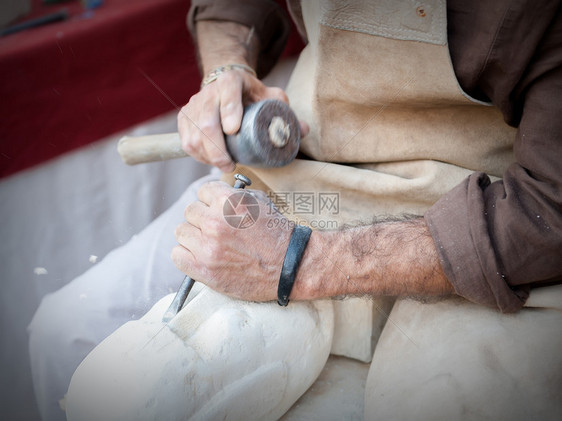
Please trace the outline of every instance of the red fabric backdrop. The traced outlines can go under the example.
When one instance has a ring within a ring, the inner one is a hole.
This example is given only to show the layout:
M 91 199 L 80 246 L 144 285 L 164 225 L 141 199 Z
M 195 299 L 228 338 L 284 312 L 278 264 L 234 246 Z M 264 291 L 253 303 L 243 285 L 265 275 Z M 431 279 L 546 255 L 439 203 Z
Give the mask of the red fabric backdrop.
M 77 0 L 54 5 L 43 5 L 40 0 L 34 0 L 32 15 L 25 18 L 40 16 L 66 7 L 71 15 L 69 20 L 40 27 L 0 38 L 0 177 L 9 175 L 173 109 L 186 103 L 199 86 L 200 80 L 194 52 L 184 20 L 191 3 L 187 0 L 106 0 L 100 8 L 87 12 Z M 302 46 L 294 35 L 287 53 L 297 53 Z
M 184 104 L 198 87 L 199 77 L 194 55 L 185 25 L 185 18 L 190 3 L 185 0 L 105 0 L 104 5 L 87 16 L 79 3 L 66 3 L 72 17 L 68 21 L 49 25 L 0 38 L 0 176 L 8 175 L 167 111 L 174 107 L 153 85 L 150 80 L 176 104 Z M 62 6 L 56 5 L 47 9 L 58 10 Z

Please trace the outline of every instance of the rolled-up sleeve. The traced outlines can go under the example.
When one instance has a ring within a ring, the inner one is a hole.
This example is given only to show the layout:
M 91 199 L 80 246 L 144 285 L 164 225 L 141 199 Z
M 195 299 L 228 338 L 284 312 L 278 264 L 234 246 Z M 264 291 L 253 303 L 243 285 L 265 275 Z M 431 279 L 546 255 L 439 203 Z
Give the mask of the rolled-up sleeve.
M 269 0 L 245 0 L 241 1 L 223 0 L 193 0 L 187 18 L 187 24 L 191 35 L 195 40 L 195 22 L 203 20 L 217 20 L 235 22 L 253 29 L 260 42 L 260 49 L 256 71 L 259 77 L 265 76 L 271 69 L 283 51 L 288 38 L 291 26 L 287 14 L 276 2 Z
M 436 246 L 444 272 L 454 288 L 457 294 L 473 302 L 498 309 L 503 312 L 513 312 L 519 310 L 527 297 L 526 288 L 512 288 L 506 278 L 506 272 L 498 255 L 490 235 L 494 228 L 489 225 L 483 191 L 491 185 L 489 179 L 485 174 L 475 173 L 437 202 L 424 216 Z
M 515 163 L 508 168 L 501 179 L 492 183 L 485 174 L 475 173 L 443 197 L 424 215 L 438 251 L 444 271 L 457 293 L 471 301 L 496 308 L 503 312 L 517 311 L 524 304 L 530 288 L 544 284 L 558 283 L 562 281 L 562 41 L 562 25 L 560 18 L 556 18 L 535 54 L 512 95 L 516 112 L 520 117 L 514 147 Z

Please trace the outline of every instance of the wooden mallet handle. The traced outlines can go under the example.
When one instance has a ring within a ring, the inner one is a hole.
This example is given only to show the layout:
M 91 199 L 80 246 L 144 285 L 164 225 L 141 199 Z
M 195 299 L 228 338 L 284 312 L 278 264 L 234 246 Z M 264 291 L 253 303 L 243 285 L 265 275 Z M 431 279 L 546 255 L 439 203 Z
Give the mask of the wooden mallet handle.
M 181 148 L 181 141 L 178 133 L 169 133 L 167 134 L 161 134 L 136 137 L 126 136 L 120 139 L 118 145 L 118 152 L 125 163 L 129 165 L 133 165 L 143 163 L 166 160 L 188 156 L 185 151 Z

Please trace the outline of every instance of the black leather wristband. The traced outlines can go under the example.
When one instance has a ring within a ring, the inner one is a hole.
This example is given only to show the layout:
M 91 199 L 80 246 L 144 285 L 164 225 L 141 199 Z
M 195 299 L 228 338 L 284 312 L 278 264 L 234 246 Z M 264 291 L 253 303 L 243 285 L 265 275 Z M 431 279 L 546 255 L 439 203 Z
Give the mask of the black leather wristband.
M 289 298 L 296 277 L 297 271 L 311 234 L 312 230 L 305 226 L 296 225 L 291 235 L 288 248 L 284 260 L 279 281 L 278 290 L 278 304 L 282 306 L 288 306 Z

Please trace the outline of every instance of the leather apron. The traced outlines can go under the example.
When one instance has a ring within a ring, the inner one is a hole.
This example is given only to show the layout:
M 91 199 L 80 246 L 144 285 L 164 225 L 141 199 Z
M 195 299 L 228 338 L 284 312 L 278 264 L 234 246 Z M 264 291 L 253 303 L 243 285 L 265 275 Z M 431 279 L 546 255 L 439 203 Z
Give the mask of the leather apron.
M 318 229 L 372 221 L 374 217 L 407 213 L 421 215 L 441 197 L 474 171 L 484 171 L 493 178 L 499 177 L 513 160 L 512 145 L 516 130 L 508 126 L 497 108 L 471 98 L 462 91 L 455 76 L 448 50 L 445 0 L 412 1 L 408 0 L 308 0 L 301 3 L 308 44 L 302 52 L 287 88 L 290 103 L 299 118 L 310 125 L 310 134 L 302 139 L 301 150 L 309 159 L 297 159 L 287 167 L 275 169 L 238 168 L 252 178 L 255 187 L 282 197 L 287 206 L 277 206 L 292 219 L 303 221 Z M 392 304 L 388 298 L 350 298 L 335 301 L 336 323 L 332 352 L 370 362 L 374 347 Z M 298 212 L 298 197 L 306 194 L 316 208 L 311 212 Z M 331 205 L 322 207 L 321 199 L 332 198 Z M 334 277 L 344 275 L 334 269 Z

